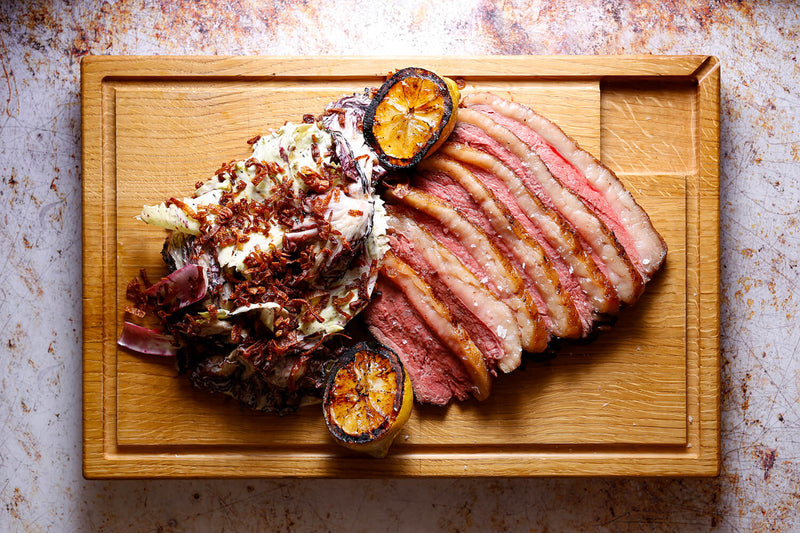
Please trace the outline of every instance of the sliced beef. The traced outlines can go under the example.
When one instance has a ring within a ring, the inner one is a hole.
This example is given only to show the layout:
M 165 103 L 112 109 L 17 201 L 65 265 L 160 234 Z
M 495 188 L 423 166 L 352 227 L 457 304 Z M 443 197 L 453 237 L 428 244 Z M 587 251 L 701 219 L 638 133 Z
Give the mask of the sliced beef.
M 463 102 L 469 107 L 486 114 L 512 132 L 538 155 L 550 171 L 563 185 L 582 199 L 613 232 L 638 270 L 646 280 L 660 267 L 666 255 L 666 244 L 653 226 L 646 212 L 639 206 L 614 173 L 587 152 L 583 150 L 557 126 L 529 108 L 488 93 L 476 93 L 468 96 Z
M 429 231 L 434 238 L 457 257 L 483 283 L 495 294 L 508 303 L 517 315 L 521 328 L 523 349 L 532 352 L 539 352 L 544 350 L 549 339 L 533 299 L 516 269 L 490 240 L 487 235 L 452 207 L 429 194 L 406 186 L 398 186 L 385 192 L 385 196 L 392 203 L 386 207 L 389 213 L 397 212 L 406 213 L 422 227 Z
M 465 327 L 473 341 L 483 354 L 488 367 L 493 371 L 498 367 L 505 372 L 509 372 L 519 366 L 522 351 L 519 325 L 512 309 L 494 294 L 453 254 L 435 240 L 431 234 L 422 228 L 409 216 L 395 214 L 388 217 L 390 247 L 394 254 L 407 264 L 429 284 L 437 298 L 445 304 L 459 323 Z
M 497 201 L 539 242 L 561 277 L 562 285 L 567 288 L 578 306 L 585 299 L 595 315 L 590 319 L 584 316 L 583 320 L 592 322 L 602 320 L 618 311 L 619 299 L 613 287 L 587 251 L 582 247 L 579 239 L 571 228 L 557 212 L 544 206 L 541 201 L 526 188 L 522 180 L 512 171 L 493 156 L 464 144 L 451 141 L 443 145 L 438 152 L 463 164 L 487 188 L 492 191 Z M 585 308 L 577 307 L 584 312 Z
M 448 347 L 444 345 L 416 311 L 400 288 L 383 276 L 379 276 L 372 301 L 362 314 L 369 330 L 378 341 L 395 351 L 401 359 L 410 377 L 416 401 L 444 406 L 453 399 L 466 400 L 475 388 L 462 363 Z
M 406 302 L 411 305 L 420 318 L 439 340 L 462 364 L 473 385 L 471 392 L 477 399 L 482 400 L 488 396 L 491 385 L 491 378 L 482 354 L 472 340 L 465 328 L 455 320 L 448 309 L 434 294 L 430 286 L 410 267 L 390 251 L 384 256 L 380 271 L 380 276 L 392 283 L 405 295 Z M 410 372 L 413 381 L 414 374 L 418 369 Z M 372 319 L 367 322 L 374 326 Z M 402 359 L 404 354 L 397 353 Z
M 379 293 L 364 314 L 369 328 L 378 340 L 396 350 L 409 370 L 417 400 L 444 405 L 453 398 L 486 397 L 496 367 L 507 372 L 519 366 L 521 351 L 543 351 L 551 338 L 586 338 L 599 322 L 611 319 L 622 303 L 635 303 L 646 282 L 664 261 L 666 246 L 643 211 L 612 172 L 581 149 L 556 126 L 528 109 L 486 93 L 466 97 L 453 133 L 437 153 L 420 163 L 412 177 L 396 177 L 384 193 L 391 250 L 384 259 L 378 284 Z
M 517 268 L 527 282 L 530 290 L 540 296 L 542 304 L 540 311 L 547 327 L 554 336 L 564 338 L 577 338 L 591 330 L 593 311 L 574 276 L 562 276 L 539 242 L 533 238 L 515 217 L 473 173 L 458 162 L 445 156 L 437 154 L 422 163 L 413 182 L 415 186 L 451 204 L 484 231 Z M 565 267 L 564 273 L 570 274 Z
M 538 156 L 523 142 L 510 131 L 485 114 L 469 108 L 459 109 L 459 122 L 454 131 L 456 141 L 462 142 L 493 155 L 518 175 L 528 189 L 541 200 L 544 205 L 557 211 L 570 225 L 581 238 L 581 243 L 613 285 L 621 301 L 625 303 L 634 303 L 644 289 L 644 281 L 623 248 L 609 229 L 580 198 L 561 185 L 552 175 Z

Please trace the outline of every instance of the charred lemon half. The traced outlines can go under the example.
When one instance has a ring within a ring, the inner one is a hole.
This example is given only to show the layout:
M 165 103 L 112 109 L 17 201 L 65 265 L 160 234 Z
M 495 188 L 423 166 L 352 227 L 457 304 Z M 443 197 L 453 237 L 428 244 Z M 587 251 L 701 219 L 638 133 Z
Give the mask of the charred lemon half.
M 430 71 L 421 68 L 411 67 L 397 71 L 382 85 L 368 107 L 363 122 L 364 137 L 383 164 L 394 169 L 409 168 L 419 163 L 423 158 L 432 153 L 446 140 L 454 128 L 460 96 L 459 88 L 453 80 L 441 77 Z
M 346 352 L 335 364 L 328 375 L 323 401 L 324 416 L 328 429 L 337 442 L 350 449 L 367 453 L 376 457 L 384 457 L 388 452 L 390 445 L 410 416 L 413 404 L 413 393 L 410 380 L 398 356 L 392 351 L 381 345 L 370 343 L 360 343 Z

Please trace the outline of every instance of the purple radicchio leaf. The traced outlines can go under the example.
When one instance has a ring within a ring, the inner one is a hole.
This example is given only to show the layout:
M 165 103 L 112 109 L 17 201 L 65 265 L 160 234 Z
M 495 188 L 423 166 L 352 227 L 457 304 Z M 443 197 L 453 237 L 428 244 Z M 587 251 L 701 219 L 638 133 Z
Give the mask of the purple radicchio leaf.
M 206 296 L 207 284 L 204 267 L 197 265 L 189 264 L 175 271 L 147 289 L 144 293 L 150 297 L 156 298 L 158 305 L 162 307 L 168 315 L 201 300 Z
M 174 337 L 125 321 L 122 332 L 118 340 L 119 345 L 142 354 L 172 357 L 177 355 L 178 347 L 174 343 Z

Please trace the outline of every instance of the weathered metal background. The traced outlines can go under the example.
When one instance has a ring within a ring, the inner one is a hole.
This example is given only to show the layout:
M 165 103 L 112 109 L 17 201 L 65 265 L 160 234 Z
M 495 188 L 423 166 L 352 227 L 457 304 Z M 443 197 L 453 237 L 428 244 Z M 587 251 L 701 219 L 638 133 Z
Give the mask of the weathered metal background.
M 279 531 L 288 530 L 484 531 L 488 530 L 615 531 L 800 531 L 800 302 L 797 296 L 800 250 L 800 70 L 798 63 L 800 20 L 795 3 L 741 2 L 510 1 L 446 0 L 434 2 L 351 0 L 312 2 L 223 0 L 208 2 L 166 1 L 2 2 L 0 8 L 0 369 L 0 418 L 3 422 L 0 458 L 0 529 L 4 531 Z M 233 481 L 85 482 L 81 475 L 81 220 L 79 61 L 85 54 L 334 54 L 405 55 L 554 54 L 717 54 L 722 63 L 722 332 L 723 362 L 722 475 L 716 479 L 535 479 L 352 481 L 275 480 Z

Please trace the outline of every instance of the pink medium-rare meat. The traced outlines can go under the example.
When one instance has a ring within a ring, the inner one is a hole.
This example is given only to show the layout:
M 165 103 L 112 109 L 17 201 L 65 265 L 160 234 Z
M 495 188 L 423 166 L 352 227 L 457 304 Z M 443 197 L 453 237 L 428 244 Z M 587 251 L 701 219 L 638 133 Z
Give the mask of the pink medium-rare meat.
M 468 107 L 487 114 L 500 124 L 507 128 L 534 150 L 555 177 L 566 187 L 584 200 L 613 232 L 641 274 L 647 280 L 658 270 L 666 256 L 666 243 L 653 226 L 646 212 L 639 206 L 614 173 L 590 154 L 582 149 L 556 125 L 529 108 L 488 93 L 478 93 L 467 96 L 463 101 Z
M 503 372 L 509 372 L 519 366 L 522 351 L 519 325 L 512 309 L 495 295 L 452 253 L 434 239 L 431 234 L 422 228 L 411 218 L 402 214 L 389 214 L 388 219 L 390 246 L 394 254 L 408 265 L 429 284 L 437 298 L 449 308 L 456 320 L 464 326 L 475 343 L 482 352 L 490 369 L 500 368 Z
M 631 304 L 637 300 L 650 277 L 664 261 L 666 246 L 646 215 L 612 172 L 575 144 L 559 128 L 523 106 L 486 94 L 467 96 L 454 131 L 438 152 L 422 162 L 407 182 L 389 186 L 385 193 L 390 249 L 382 265 L 379 286 L 386 288 L 365 313 L 372 334 L 408 359 L 416 395 L 426 401 L 442 404 L 454 397 L 462 400 L 470 391 L 481 399 L 488 393 L 490 376 L 497 367 L 506 372 L 517 367 L 522 350 L 542 351 L 551 338 L 586 338 L 598 324 L 611 318 L 622 303 Z M 465 387 L 464 374 L 472 385 Z
M 581 292 L 592 308 L 595 320 L 604 320 L 606 316 L 616 314 L 619 307 L 619 299 L 614 288 L 582 245 L 572 229 L 558 213 L 544 206 L 540 200 L 527 189 L 521 179 L 511 170 L 490 154 L 463 144 L 451 141 L 441 146 L 439 153 L 460 162 L 495 195 L 496 200 L 507 209 L 542 246 L 562 278 L 562 284 L 569 289 L 577 306 L 582 294 L 576 294 L 573 287 L 576 282 L 580 286 Z M 564 283 L 571 277 L 576 280 L 571 283 Z
M 613 286 L 620 300 L 626 303 L 633 303 L 642 292 L 644 285 L 643 279 L 611 231 L 582 200 L 560 184 L 550 173 L 538 156 L 524 143 L 511 132 L 488 116 L 475 110 L 460 109 L 458 124 L 451 139 L 468 144 L 495 157 L 512 170 L 523 182 L 526 188 L 547 207 L 557 212 L 570 226 L 579 238 L 581 243 Z
M 483 232 L 472 224 L 452 207 L 429 194 L 400 184 L 384 193 L 388 201 L 387 212 L 392 213 L 399 212 L 406 213 L 420 226 L 431 233 L 434 238 L 457 257 L 484 284 L 515 311 L 522 335 L 522 349 L 531 352 L 540 352 L 545 349 L 549 339 L 532 298 L 518 272 Z
M 516 358 L 521 355 L 521 347 L 516 342 L 504 342 L 514 336 L 519 339 L 518 328 L 508 308 L 504 308 L 505 316 L 492 313 L 497 306 L 495 302 L 485 300 L 476 286 L 468 284 L 451 273 L 447 265 L 439 265 L 439 271 L 449 270 L 447 275 L 438 275 L 437 270 L 423 260 L 417 252 L 402 236 L 392 235 L 389 240 L 394 253 L 412 268 L 431 288 L 434 294 L 450 312 L 454 320 L 463 327 L 482 354 L 489 370 L 495 375 L 499 359 L 507 360 L 505 355 L 509 345 L 517 344 L 518 352 Z M 506 328 L 513 325 L 513 335 L 508 335 Z M 494 322 L 501 322 L 503 326 L 492 328 Z
M 497 203 L 491 191 L 486 188 L 465 168 L 457 162 L 440 155 L 435 155 L 421 162 L 413 182 L 416 187 L 435 196 L 459 210 L 475 225 L 482 229 L 514 265 L 526 281 L 530 292 L 534 297 L 546 326 L 553 336 L 564 338 L 578 338 L 591 329 L 591 310 L 579 286 L 575 284 L 580 300 L 576 303 L 571 296 L 572 292 L 563 288 L 560 277 L 538 242 L 533 239 L 510 213 Z M 581 314 L 576 306 L 581 304 Z
M 614 287 L 621 301 L 630 304 L 637 300 L 644 288 L 643 278 L 611 231 L 583 202 L 580 198 L 561 185 L 550 173 L 539 157 L 524 143 L 510 131 L 485 114 L 468 108 L 460 108 L 458 118 L 458 123 L 454 131 L 454 140 L 462 142 L 491 154 L 515 172 L 523 181 L 526 187 L 548 207 L 555 210 L 565 219 L 581 238 L 582 243 Z
M 453 399 L 466 400 L 475 388 L 463 364 L 448 347 L 443 344 L 415 310 L 401 290 L 385 277 L 379 276 L 370 305 L 362 313 L 369 330 L 378 341 L 395 351 L 401 359 L 412 382 L 412 387 L 417 401 L 439 405 L 445 405 Z
M 446 306 L 436 298 L 430 286 L 411 268 L 389 251 L 384 256 L 380 269 L 380 275 L 396 285 L 405 295 L 408 301 L 424 322 L 437 337 L 462 363 L 474 386 L 472 393 L 479 401 L 488 397 L 491 386 L 491 377 L 482 354 L 472 340 L 463 326 L 455 320 Z
M 447 200 L 487 233 L 500 248 L 530 280 L 535 276 L 545 277 L 550 283 L 533 284 L 533 289 L 539 291 L 546 290 L 550 292 L 542 294 L 546 306 L 542 309 L 553 336 L 569 338 L 578 337 L 589 332 L 591 328 L 593 311 L 582 289 L 561 258 L 544 240 L 536 240 L 521 222 L 475 175 L 472 171 L 460 163 L 439 153 L 423 161 L 413 182 L 415 186 L 437 196 L 443 200 Z
M 479 238 L 462 241 L 436 218 L 402 203 L 386 205 L 389 216 L 402 217 L 405 221 L 405 229 L 411 228 L 406 236 L 421 246 L 426 241 L 432 241 L 455 257 L 494 295 L 503 302 L 512 310 L 519 329 L 522 349 L 532 353 L 538 353 L 545 349 L 549 340 L 549 336 L 533 301 L 526 289 L 523 280 L 498 249 L 486 239 Z M 413 194 L 405 198 L 412 205 L 418 198 Z M 440 212 L 434 207 L 433 212 L 441 217 L 450 214 L 446 211 Z M 452 224 L 457 228 L 459 224 Z

